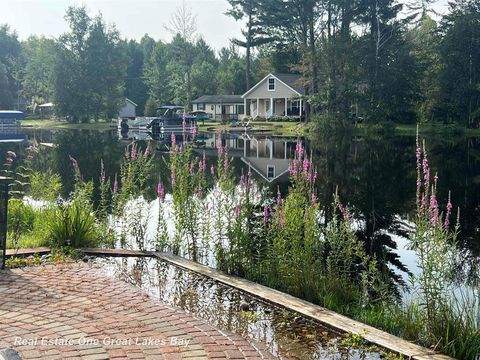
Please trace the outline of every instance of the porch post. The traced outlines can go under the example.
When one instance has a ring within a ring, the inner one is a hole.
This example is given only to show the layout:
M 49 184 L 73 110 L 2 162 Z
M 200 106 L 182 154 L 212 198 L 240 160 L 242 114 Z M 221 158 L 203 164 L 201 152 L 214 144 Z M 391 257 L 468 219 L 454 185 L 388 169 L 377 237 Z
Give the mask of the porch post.
M 284 159 L 287 159 L 287 141 L 284 141 Z
M 284 111 L 284 116 L 287 116 L 288 114 L 288 104 L 287 106 L 288 102 L 288 98 L 285 98 Z
M 302 119 L 302 115 L 303 111 L 301 110 L 303 110 L 302 107 L 303 103 L 302 105 L 302 100 L 300 97 L 299 104 L 299 110 L 300 120 Z
M 270 98 L 270 108 L 269 110 L 272 115 L 273 115 L 273 106 L 274 106 L 273 102 L 273 98 Z M 268 115 L 267 118 L 269 117 Z
M 247 100 L 248 99 L 244 98 L 244 112 L 243 117 L 247 116 Z
M 259 115 L 259 99 L 257 96 L 257 102 L 256 115 L 257 113 L 256 117 L 260 116 Z

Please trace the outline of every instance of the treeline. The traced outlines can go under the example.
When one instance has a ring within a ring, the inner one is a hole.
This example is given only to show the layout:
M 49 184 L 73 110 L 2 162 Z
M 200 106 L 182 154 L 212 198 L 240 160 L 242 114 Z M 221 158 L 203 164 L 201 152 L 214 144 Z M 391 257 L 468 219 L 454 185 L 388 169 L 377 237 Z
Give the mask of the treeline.
M 317 114 L 316 118 L 331 121 L 348 121 L 355 116 L 360 116 L 371 122 L 391 121 L 396 122 L 435 121 L 452 122 L 471 127 L 478 127 L 480 123 L 480 2 L 476 0 L 457 0 L 449 3 L 449 12 L 437 22 L 431 17 L 434 0 L 409 1 L 404 4 L 391 0 L 228 0 L 232 6 L 231 15 L 247 22 L 243 39 L 237 40 L 237 44 L 244 46 L 248 55 L 254 47 L 267 45 L 273 49 L 280 49 L 281 58 L 287 53 L 292 60 L 291 69 L 302 73 L 311 111 Z
M 32 36 L 20 43 L 15 32 L 6 25 L 0 26 L 0 109 L 20 108 L 26 100 L 30 112 L 37 112 L 39 103 L 54 102 L 56 114 L 74 122 L 86 122 L 92 120 L 115 118 L 126 96 L 138 105 L 137 112 L 141 115 L 156 115 L 156 107 L 165 104 L 183 104 L 188 107 L 194 98 L 207 94 L 243 94 L 246 88 L 244 76 L 245 59 L 234 45 L 221 49 L 217 54 L 203 39 L 192 32 L 188 34 L 177 28 L 171 30 L 176 33 L 170 44 L 155 40 L 146 34 L 140 41 L 122 39 L 115 27 L 107 26 L 101 15 L 90 17 L 85 7 L 70 7 L 65 16 L 70 28 L 68 32 L 56 39 Z
M 353 118 L 362 118 L 371 123 L 390 121 L 399 123 L 430 122 L 454 123 L 468 127 L 480 127 L 480 3 L 475 0 L 457 0 L 450 3 L 448 14 L 440 18 L 432 13 L 433 0 L 418 0 L 403 4 L 390 0 L 228 0 L 230 8 L 228 15 L 245 23 L 241 38 L 232 40 L 231 45 L 216 52 L 195 32 L 195 17 L 184 8 L 172 17 L 171 32 L 175 34 L 170 43 L 155 40 L 146 35 L 139 41 L 122 39 L 116 28 L 107 26 L 101 16 L 91 17 L 83 6 L 67 9 L 66 18 L 71 30 L 56 40 L 33 36 L 20 43 L 14 31 L 4 25 L 0 29 L 0 108 L 12 108 L 21 97 L 28 100 L 33 111 L 38 103 L 54 101 L 58 115 L 77 121 L 114 117 L 125 96 L 137 103 L 139 114 L 154 115 L 156 106 L 164 104 L 183 104 L 188 108 L 193 99 L 204 94 L 241 94 L 269 72 L 293 72 L 301 74 L 306 91 L 309 118 L 319 121 L 350 123 Z

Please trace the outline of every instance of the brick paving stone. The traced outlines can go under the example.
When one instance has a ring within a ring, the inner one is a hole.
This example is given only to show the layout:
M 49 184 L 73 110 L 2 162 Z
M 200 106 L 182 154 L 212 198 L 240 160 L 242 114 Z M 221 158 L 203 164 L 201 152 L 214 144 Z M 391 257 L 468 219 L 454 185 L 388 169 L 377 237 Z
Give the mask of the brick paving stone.
M 144 292 L 128 284 L 104 275 L 100 270 L 88 264 L 72 263 L 0 271 L 0 347 L 11 347 L 17 350 L 24 359 L 74 359 L 91 360 L 114 359 L 162 359 L 166 360 L 185 359 L 275 359 L 263 345 L 253 344 L 236 334 L 217 329 L 202 320 L 194 318 L 184 312 L 153 300 Z M 26 341 L 38 340 L 35 344 L 28 343 L 16 344 L 19 338 Z M 182 341 L 189 341 L 188 345 L 171 342 L 172 337 Z

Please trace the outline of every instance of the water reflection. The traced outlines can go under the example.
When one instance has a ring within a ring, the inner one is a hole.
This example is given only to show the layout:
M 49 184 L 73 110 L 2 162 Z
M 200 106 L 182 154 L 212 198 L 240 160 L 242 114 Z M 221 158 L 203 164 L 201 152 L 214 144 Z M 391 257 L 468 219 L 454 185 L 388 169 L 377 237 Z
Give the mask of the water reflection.
M 411 226 L 410 220 L 414 210 L 416 174 L 414 150 L 416 138 L 408 136 L 360 136 L 346 133 L 329 136 L 320 136 L 305 140 L 307 151 L 311 154 L 318 171 L 317 187 L 327 220 L 331 214 L 332 195 L 337 187 L 342 201 L 347 202 L 358 222 L 358 236 L 364 240 L 370 253 L 382 260 L 382 266 L 389 270 L 394 284 L 402 284 L 400 273 L 407 270 L 402 264 L 410 264 L 409 252 L 397 248 L 400 239 L 404 239 Z M 458 281 L 475 284 L 479 279 L 480 228 L 480 138 L 453 138 L 432 135 L 426 138 L 431 168 L 440 178 L 438 193 L 441 203 L 445 203 L 450 189 L 454 206 L 459 206 L 461 215 L 458 268 Z M 117 132 L 46 130 L 25 130 L 27 143 L 19 144 L 0 144 L 3 153 L 13 148 L 20 158 L 24 157 L 26 145 L 33 141 L 56 144 L 41 160 L 41 166 L 52 168 L 62 176 L 64 196 L 72 191 L 73 177 L 69 155 L 77 159 L 84 177 L 98 183 L 101 159 L 103 159 L 107 176 L 118 174 L 125 149 L 132 139 L 120 140 Z M 288 185 L 288 164 L 293 155 L 296 138 L 247 134 L 241 132 L 230 134 L 204 133 L 196 138 L 196 150 L 199 155 L 206 152 L 208 167 L 216 161 L 216 143 L 228 144 L 237 176 L 251 167 L 257 180 L 275 193 L 279 186 L 283 193 Z M 157 149 L 155 165 L 149 180 L 151 190 L 146 195 L 147 199 L 155 199 L 155 187 L 159 177 L 166 181 L 170 178 L 164 162 L 168 159 L 168 149 L 172 140 L 170 135 L 153 141 L 150 137 L 137 142 L 144 148 L 149 141 Z M 181 134 L 177 134 L 176 142 L 183 141 Z
M 342 336 L 314 321 L 304 318 L 298 314 L 272 305 L 209 279 L 181 269 L 157 259 L 137 258 L 121 259 L 115 258 L 94 260 L 109 274 L 143 289 L 163 303 L 182 309 L 196 317 L 203 319 L 218 328 L 231 331 L 243 337 L 266 345 L 270 351 L 281 358 L 304 360 L 337 359 L 380 359 L 380 350 L 371 347 L 349 348 L 341 345 Z

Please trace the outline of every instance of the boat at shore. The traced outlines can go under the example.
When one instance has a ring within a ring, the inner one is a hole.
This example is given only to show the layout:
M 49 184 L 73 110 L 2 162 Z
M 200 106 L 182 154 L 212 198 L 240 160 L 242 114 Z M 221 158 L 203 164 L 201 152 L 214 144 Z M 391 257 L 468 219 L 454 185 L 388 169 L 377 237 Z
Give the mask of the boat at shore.
M 122 118 L 118 120 L 118 128 L 123 134 L 130 130 L 141 131 L 156 133 L 168 133 L 173 132 L 175 133 L 183 131 L 184 124 L 183 123 L 185 118 L 185 127 L 189 129 L 193 126 L 196 126 L 197 115 L 193 114 L 184 114 L 184 107 L 174 105 L 172 106 L 163 106 L 158 108 L 157 111 L 161 115 L 154 117 L 146 117 Z

